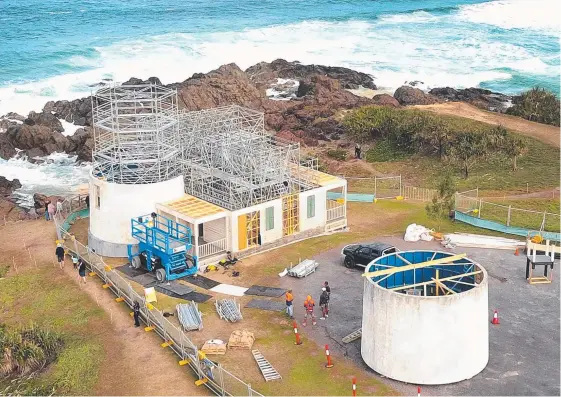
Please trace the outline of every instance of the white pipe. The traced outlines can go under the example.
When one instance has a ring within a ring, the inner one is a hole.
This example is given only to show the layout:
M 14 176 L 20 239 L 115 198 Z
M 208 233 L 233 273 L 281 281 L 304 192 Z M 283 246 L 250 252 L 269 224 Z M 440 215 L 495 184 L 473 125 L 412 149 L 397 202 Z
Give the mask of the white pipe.
M 532 260 L 535 264 L 536 258 L 536 247 L 534 244 L 533 251 L 533 255 L 532 259 L 533 258 Z
M 550 243 L 550 241 L 548 240 L 546 240 L 546 247 L 545 254 L 546 256 L 549 255 Z
M 550 251 L 551 257 L 551 261 L 554 262 L 555 256 L 555 248 L 554 250 L 555 245 L 552 245 L 551 248 L 551 253 Z

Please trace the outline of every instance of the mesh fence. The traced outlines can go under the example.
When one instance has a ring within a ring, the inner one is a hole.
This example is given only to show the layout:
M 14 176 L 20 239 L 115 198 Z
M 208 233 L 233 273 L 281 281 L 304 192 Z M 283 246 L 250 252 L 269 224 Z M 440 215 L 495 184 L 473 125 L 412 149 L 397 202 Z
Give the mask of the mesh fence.
M 131 309 L 135 301 L 140 302 L 140 318 L 147 326 L 151 326 L 156 333 L 166 342 L 170 343 L 170 347 L 179 357 L 182 362 L 191 368 L 198 380 L 205 379 L 205 384 L 214 394 L 222 396 L 263 396 L 252 389 L 250 385 L 241 380 L 217 364 L 208 359 L 186 335 L 182 330 L 167 319 L 160 310 L 146 302 L 145 297 L 138 293 L 126 279 L 104 262 L 102 257 L 93 252 L 74 238 L 63 226 L 67 223 L 67 219 L 74 213 L 83 209 L 85 203 L 81 206 L 74 206 L 71 211 L 69 203 L 64 211 L 59 211 L 55 217 L 55 223 L 58 237 L 67 252 L 80 257 L 86 262 L 88 270 L 100 278 L 117 297 L 121 297 Z
M 506 226 L 540 231 L 559 232 L 561 218 L 559 214 L 522 209 L 486 201 L 475 197 L 466 196 L 462 193 L 457 193 L 455 199 L 455 210 L 468 214 L 478 218 L 499 223 Z
M 390 176 L 388 177 L 358 178 L 350 177 L 344 177 L 347 181 L 347 188 L 349 193 L 353 193 L 374 194 L 377 199 L 391 198 L 395 198 L 402 195 L 402 185 L 401 176 Z

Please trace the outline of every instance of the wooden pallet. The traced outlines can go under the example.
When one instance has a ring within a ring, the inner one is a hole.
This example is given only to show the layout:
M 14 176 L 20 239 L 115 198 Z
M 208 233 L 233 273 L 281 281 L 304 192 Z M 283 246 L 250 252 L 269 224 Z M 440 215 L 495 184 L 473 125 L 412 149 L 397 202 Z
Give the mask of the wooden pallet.
M 267 382 L 273 380 L 282 379 L 281 375 L 277 372 L 258 350 L 252 350 L 252 353 L 264 377 Z
M 362 329 L 359 329 L 344 337 L 342 340 L 343 343 L 350 343 L 362 337 Z

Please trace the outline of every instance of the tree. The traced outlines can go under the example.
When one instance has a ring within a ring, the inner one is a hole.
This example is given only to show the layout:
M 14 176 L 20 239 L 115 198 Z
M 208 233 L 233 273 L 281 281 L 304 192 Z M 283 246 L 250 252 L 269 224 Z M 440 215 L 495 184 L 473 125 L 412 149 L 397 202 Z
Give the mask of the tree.
M 518 116 L 533 121 L 556 126 L 560 126 L 560 102 L 555 94 L 539 87 L 535 87 L 528 91 L 522 93 L 520 96 L 514 97 L 513 101 L 514 105 L 507 109 L 507 114 Z
M 442 220 L 449 216 L 450 211 L 452 211 L 454 207 L 455 185 L 451 173 L 447 171 L 443 174 L 438 183 L 437 193 L 433 198 L 430 204 L 427 204 L 425 208 L 427 214 L 429 218 L 437 220 L 438 224 L 438 229 L 440 232 L 441 222 Z
M 465 132 L 460 132 L 456 134 L 455 138 L 452 142 L 450 151 L 452 158 L 459 164 L 462 169 L 465 179 L 468 178 L 470 169 L 477 161 L 481 159 L 487 154 L 488 144 L 484 134 L 470 131 Z
M 438 155 L 440 160 L 443 160 L 448 150 L 451 133 L 449 127 L 441 118 L 432 116 L 427 119 L 425 128 L 417 132 L 416 137 L 421 146 L 428 147 L 432 155 L 435 151 Z
M 527 147 L 524 141 L 517 137 L 513 136 L 509 136 L 503 143 L 502 151 L 512 160 L 512 167 L 513 171 L 517 171 L 517 159 L 528 151 Z

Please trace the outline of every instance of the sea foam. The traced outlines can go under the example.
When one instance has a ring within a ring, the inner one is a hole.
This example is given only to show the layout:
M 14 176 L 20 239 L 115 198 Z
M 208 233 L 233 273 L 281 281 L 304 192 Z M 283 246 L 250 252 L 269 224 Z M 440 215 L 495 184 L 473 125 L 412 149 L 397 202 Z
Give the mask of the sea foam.
M 223 32 L 171 33 L 125 40 L 109 45 L 92 48 L 88 55 L 71 55 L 64 61 L 68 69 L 83 70 L 41 80 L 16 83 L 0 88 L 0 115 L 13 111 L 25 115 L 31 110 L 40 111 L 47 101 L 85 97 L 104 79 L 122 82 L 133 76 L 144 79 L 153 76 L 159 77 L 164 84 L 183 81 L 194 73 L 206 73 L 224 64 L 235 63 L 243 69 L 262 61 L 271 61 L 278 58 L 297 60 L 303 63 L 343 66 L 373 75 L 381 88 L 392 90 L 409 81 L 418 80 L 424 82 L 424 87 L 449 86 L 461 88 L 481 85 L 490 82 L 508 81 L 516 75 L 533 76 L 545 76 L 551 81 L 559 81 L 559 58 L 551 55 L 551 48 L 542 49 L 539 45 L 527 45 L 514 39 L 507 42 L 504 35 L 498 35 L 486 29 L 474 30 L 474 23 L 495 23 L 499 25 L 521 25 L 541 28 L 553 26 L 552 16 L 531 16 L 528 3 L 507 0 L 460 7 L 446 14 L 424 11 L 384 16 L 370 21 L 356 20 L 337 22 L 309 21 L 236 31 Z M 528 22 L 518 21 L 517 13 L 527 10 Z M 504 22 L 512 17 L 514 21 Z

